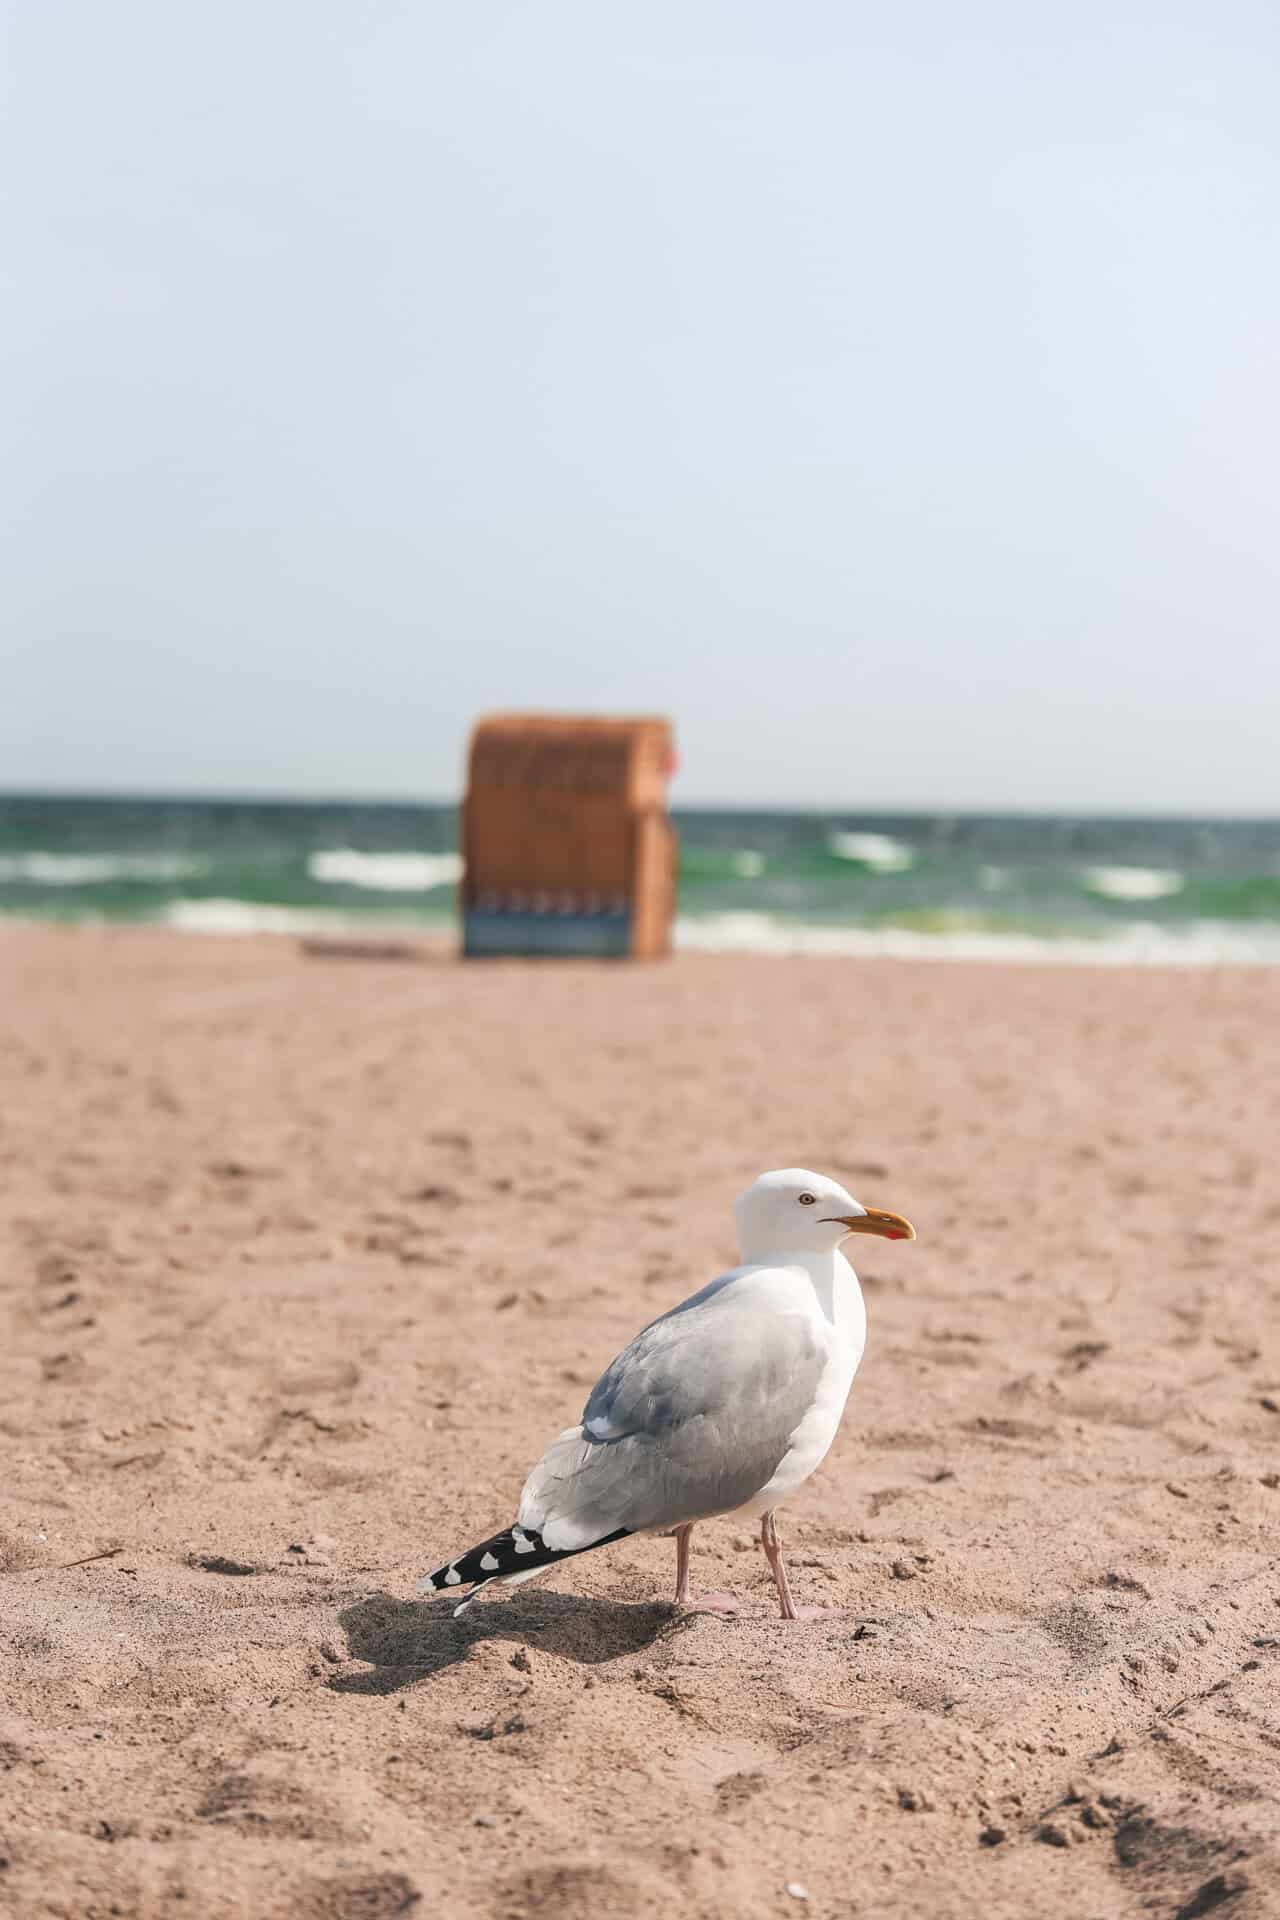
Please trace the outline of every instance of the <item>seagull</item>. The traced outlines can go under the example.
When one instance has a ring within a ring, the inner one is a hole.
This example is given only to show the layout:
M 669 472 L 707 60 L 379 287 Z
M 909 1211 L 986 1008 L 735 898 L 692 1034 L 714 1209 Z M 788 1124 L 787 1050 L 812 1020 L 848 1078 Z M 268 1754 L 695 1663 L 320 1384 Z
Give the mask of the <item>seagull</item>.
M 675 1534 L 677 1607 L 690 1607 L 690 1537 L 697 1522 L 729 1514 L 761 1521 L 761 1539 L 785 1621 L 801 1617 L 793 1600 L 775 1521 L 776 1509 L 812 1476 L 834 1440 L 866 1341 L 866 1313 L 857 1277 L 841 1248 L 852 1234 L 914 1240 L 914 1227 L 899 1214 L 861 1206 L 838 1182 L 801 1168 L 765 1172 L 738 1198 L 734 1209 L 741 1262 L 644 1328 L 603 1373 L 586 1402 L 580 1423 L 561 1433 L 527 1477 L 515 1523 L 420 1579 L 419 1593 L 472 1588 L 453 1612 L 459 1617 L 491 1582 L 515 1586 L 574 1556 L 643 1533 Z M 710 1596 L 701 1607 L 729 1613 L 737 1606 L 729 1596 Z

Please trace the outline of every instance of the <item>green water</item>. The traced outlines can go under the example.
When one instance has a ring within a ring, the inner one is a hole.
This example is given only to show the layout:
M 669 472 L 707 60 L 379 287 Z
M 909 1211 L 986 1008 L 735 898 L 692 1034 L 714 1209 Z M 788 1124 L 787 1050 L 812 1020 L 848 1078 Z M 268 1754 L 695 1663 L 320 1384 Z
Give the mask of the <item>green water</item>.
M 967 940 L 1079 943 L 1135 940 L 1201 949 L 1205 958 L 1280 958 L 1280 823 L 1002 816 L 679 811 L 681 924 L 688 943 L 768 947 L 781 937 L 855 935 L 962 944 Z M 27 796 L 0 797 L 0 913 L 63 920 L 139 920 L 234 931 L 328 921 L 441 924 L 453 917 L 458 814 L 452 806 Z

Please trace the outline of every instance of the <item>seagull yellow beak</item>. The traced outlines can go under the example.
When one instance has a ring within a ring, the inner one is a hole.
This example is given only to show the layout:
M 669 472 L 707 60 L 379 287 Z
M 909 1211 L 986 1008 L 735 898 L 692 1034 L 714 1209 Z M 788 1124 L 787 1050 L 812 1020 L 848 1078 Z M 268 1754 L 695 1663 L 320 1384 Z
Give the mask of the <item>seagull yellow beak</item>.
M 895 1240 L 911 1240 L 916 1238 L 915 1229 L 905 1217 L 893 1212 L 871 1208 L 858 1216 L 832 1216 L 827 1219 L 845 1227 L 850 1234 L 861 1234 L 874 1235 Z

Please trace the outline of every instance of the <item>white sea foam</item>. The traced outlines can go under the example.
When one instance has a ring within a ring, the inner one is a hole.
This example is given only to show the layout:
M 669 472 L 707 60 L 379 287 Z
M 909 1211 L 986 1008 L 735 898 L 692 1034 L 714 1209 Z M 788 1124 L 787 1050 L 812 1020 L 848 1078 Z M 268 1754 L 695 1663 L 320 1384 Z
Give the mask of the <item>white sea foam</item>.
M 20 853 L 0 854 L 0 881 L 25 881 L 44 886 L 85 886 L 124 880 L 165 882 L 193 877 L 204 870 L 204 862 L 190 856 L 160 853 L 142 854 L 79 854 L 26 851 Z
M 341 910 L 280 906 L 228 897 L 168 902 L 161 917 L 163 924 L 185 933 L 243 936 L 266 934 L 301 937 L 314 935 L 337 936 L 385 935 L 390 933 L 436 936 L 451 925 L 448 919 L 419 918 L 401 910 L 346 912 Z
M 364 853 L 345 847 L 314 852 L 307 861 L 310 878 L 325 884 L 337 884 L 384 892 L 419 892 L 454 884 L 462 877 L 463 863 L 460 854 L 400 852 Z
M 1280 929 L 1253 927 L 1247 932 L 1220 921 L 1200 921 L 1176 930 L 1135 922 L 1095 938 L 1054 937 L 962 927 L 930 932 L 895 927 L 855 928 L 785 922 L 765 913 L 743 911 L 679 919 L 675 930 L 676 946 L 687 951 L 730 951 L 773 955 L 875 957 L 906 959 L 1108 966 L 1165 965 L 1169 966 L 1280 965 Z
M 1094 938 L 1040 936 L 957 925 L 937 932 L 887 926 L 871 928 L 794 923 L 763 912 L 739 911 L 679 919 L 675 929 L 675 944 L 681 951 L 734 952 L 745 954 L 1104 966 L 1233 966 L 1280 965 L 1280 927 L 1254 924 L 1248 929 L 1218 921 L 1196 921 L 1176 930 L 1135 922 Z M 397 929 L 422 935 L 433 927 L 391 912 L 377 914 L 280 907 L 236 899 L 171 901 L 164 913 L 165 923 L 184 932 L 235 935 L 359 934 Z M 434 930 L 452 929 L 449 919 L 440 920 Z
M 353 916 L 336 911 L 285 907 L 232 898 L 212 898 L 193 900 L 176 900 L 167 903 L 162 917 L 165 924 L 183 932 L 229 935 L 341 933 L 385 924 L 378 915 Z
M 1106 897 L 1126 901 L 1148 901 L 1172 896 L 1182 891 L 1185 885 L 1185 877 L 1179 870 L 1128 866 L 1104 866 L 1086 869 L 1085 883 L 1088 890 Z
M 764 873 L 766 866 L 765 856 L 757 850 L 742 849 L 734 852 L 731 857 L 731 868 L 736 877 L 749 879 L 758 877 Z
M 906 871 L 915 864 L 916 855 L 910 848 L 888 836 L 874 833 L 834 831 L 827 836 L 828 851 L 838 858 L 861 865 L 877 873 L 892 873 Z

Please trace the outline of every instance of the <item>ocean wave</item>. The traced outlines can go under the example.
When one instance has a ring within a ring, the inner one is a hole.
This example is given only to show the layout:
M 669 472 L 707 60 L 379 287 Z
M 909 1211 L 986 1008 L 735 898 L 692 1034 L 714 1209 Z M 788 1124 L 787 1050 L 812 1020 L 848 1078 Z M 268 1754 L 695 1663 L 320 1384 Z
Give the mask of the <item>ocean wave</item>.
M 726 880 L 759 878 L 771 864 L 763 851 L 749 847 L 704 846 L 682 843 L 679 854 L 680 877 L 683 883 L 712 884 Z
M 458 853 L 432 853 L 400 852 L 365 853 L 346 847 L 317 851 L 308 858 L 307 867 L 310 877 L 318 882 L 386 892 L 419 892 L 457 883 L 462 876 L 463 862 Z
M 29 851 L 0 854 L 0 883 L 17 881 L 39 886 L 72 887 L 103 885 L 118 881 L 147 881 L 161 883 L 194 877 L 205 870 L 203 861 L 184 855 L 159 853 L 145 854 L 84 854 Z
M 1047 935 L 960 926 L 932 931 L 896 926 L 860 927 L 817 925 L 785 921 L 764 913 L 742 911 L 679 919 L 675 939 L 680 950 L 807 956 L 858 957 L 1106 966 L 1255 966 L 1280 964 L 1280 927 L 1246 933 L 1223 922 L 1200 921 L 1175 931 L 1136 922 L 1093 938 Z
M 1200 920 L 1175 930 L 1135 921 L 1094 936 L 1040 934 L 981 925 L 979 915 L 935 916 L 931 930 L 897 925 L 858 927 L 792 921 L 763 912 L 743 910 L 679 917 L 674 940 L 678 951 L 773 955 L 1104 966 L 1165 966 L 1188 967 L 1280 965 L 1280 926 L 1244 928 L 1220 921 Z M 378 914 L 346 912 L 339 909 L 293 908 L 231 898 L 170 901 L 162 916 L 164 924 L 184 932 L 238 936 L 350 934 L 377 928 L 413 934 L 454 933 L 452 919 L 423 923 L 391 910 Z
M 834 830 L 826 836 L 827 851 L 836 858 L 857 864 L 877 873 L 894 873 L 907 871 L 916 864 L 916 853 L 903 843 L 883 834 Z
M 345 914 L 339 910 L 295 908 L 233 898 L 178 899 L 168 903 L 161 917 L 164 925 L 186 933 L 244 936 L 263 934 L 303 935 L 321 933 L 338 934 L 381 924 L 378 916 Z
M 1155 900 L 1173 896 L 1181 892 L 1186 884 L 1184 875 L 1179 870 L 1133 866 L 1102 866 L 1086 869 L 1084 878 L 1087 890 L 1108 898 L 1130 902 Z

